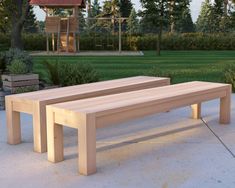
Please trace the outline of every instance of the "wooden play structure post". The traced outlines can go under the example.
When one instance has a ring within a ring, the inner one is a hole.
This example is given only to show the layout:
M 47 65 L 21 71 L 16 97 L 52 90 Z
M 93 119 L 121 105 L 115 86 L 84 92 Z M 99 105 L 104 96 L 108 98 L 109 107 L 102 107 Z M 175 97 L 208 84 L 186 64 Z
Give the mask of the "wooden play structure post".
M 80 30 L 79 20 L 77 24 L 79 24 L 77 26 L 78 30 L 77 37 L 77 52 L 81 51 L 80 50 L 80 35 L 79 28 Z M 79 12 L 79 8 L 77 5 L 74 9 L 74 16 L 75 16 L 78 21 L 79 19 L 79 15 L 78 17 Z M 76 46 L 76 40 L 74 40 L 74 46 Z M 75 33 L 74 38 L 76 38 L 76 34 Z
M 79 33 L 79 19 L 78 14 L 79 8 L 85 8 L 85 0 L 68 0 L 64 1 L 58 0 L 50 0 L 52 1 L 44 0 L 31 0 L 30 3 L 32 5 L 38 5 L 42 8 L 43 8 L 46 13 L 45 27 L 46 37 L 47 42 L 46 43 L 47 53 L 51 52 L 50 51 L 50 43 L 52 46 L 52 51 L 55 52 L 55 35 L 57 38 L 57 49 L 56 49 L 58 53 L 62 52 L 66 52 L 67 53 L 71 52 L 75 53 L 80 50 Z M 55 9 L 59 8 L 72 9 L 74 13 L 70 16 L 59 16 L 54 14 L 54 9 Z M 51 44 L 50 41 L 50 37 L 48 36 L 51 36 Z M 75 36 L 78 35 L 78 37 Z

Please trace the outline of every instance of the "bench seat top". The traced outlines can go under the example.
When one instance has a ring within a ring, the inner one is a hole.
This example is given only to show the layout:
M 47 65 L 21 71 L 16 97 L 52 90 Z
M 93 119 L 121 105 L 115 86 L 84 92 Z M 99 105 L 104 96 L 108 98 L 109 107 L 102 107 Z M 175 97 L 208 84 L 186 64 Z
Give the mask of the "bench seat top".
M 31 101 L 47 101 L 54 100 L 62 98 L 77 96 L 77 95 L 81 96 L 80 99 L 84 93 L 84 98 L 87 98 L 87 95 L 92 94 L 95 92 L 103 92 L 113 90 L 113 91 L 122 88 L 122 92 L 124 92 L 125 88 L 129 91 L 133 88 L 133 90 L 144 85 L 146 86 L 149 84 L 152 88 L 154 83 L 166 83 L 164 82 L 171 80 L 168 78 L 157 77 L 143 76 L 137 76 L 135 77 L 125 78 L 106 81 L 103 81 L 94 83 L 84 84 L 72 86 L 58 88 L 38 91 L 20 94 L 11 95 L 6 97 L 18 100 Z
M 190 82 L 172 85 L 162 87 L 147 89 L 136 91 L 112 95 L 80 100 L 62 103 L 53 104 L 53 105 L 49 106 L 54 109 L 61 109 L 74 112 L 87 113 L 98 113 L 107 112 L 120 108 L 126 107 L 130 107 L 137 104 L 143 104 L 155 102 L 160 103 L 167 101 L 181 99 L 188 96 L 192 97 L 197 95 L 201 95 L 209 93 L 212 93 L 216 91 L 225 91 L 231 86 L 228 84 L 215 83 L 195 81 L 194 82 Z

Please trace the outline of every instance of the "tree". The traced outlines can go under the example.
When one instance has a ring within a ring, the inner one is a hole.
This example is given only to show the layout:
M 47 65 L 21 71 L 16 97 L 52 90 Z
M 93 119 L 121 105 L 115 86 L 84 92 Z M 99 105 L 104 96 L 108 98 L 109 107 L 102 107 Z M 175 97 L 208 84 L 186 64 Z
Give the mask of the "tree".
M 118 0 L 106 0 L 105 2 L 104 0 L 103 9 L 101 15 L 103 17 L 109 17 L 116 18 L 120 16 L 119 11 L 119 4 Z
M 176 26 L 177 22 L 178 22 L 183 19 L 185 15 L 183 14 L 186 13 L 187 9 L 189 9 L 190 4 L 191 0 L 170 0 L 169 7 L 170 23 L 170 32 L 174 33 L 177 30 Z M 188 13 L 190 13 L 189 11 Z
M 93 30 L 94 29 L 96 29 L 97 21 L 96 19 L 88 19 L 90 18 L 94 18 L 98 17 L 101 13 L 101 7 L 98 1 L 99 0 L 94 0 L 91 6 L 90 15 L 90 17 L 88 17 L 87 24 L 87 25 L 89 32 Z
M 45 30 L 45 21 L 36 21 L 37 26 L 38 30 L 38 32 L 43 33 Z
M 228 8 L 229 0 L 224 0 L 224 15 L 226 16 L 228 13 Z
M 23 49 L 22 36 L 21 36 L 23 28 L 25 21 L 30 9 L 29 0 L 2 0 L 1 3 L 1 8 L 5 15 L 11 25 L 11 46 L 12 48 L 16 48 Z
M 79 25 L 79 32 L 82 32 L 80 33 L 84 32 L 85 28 L 87 27 L 83 12 L 83 10 L 81 9 L 78 10 Z
M 101 7 L 98 1 L 99 0 L 94 0 L 94 1 L 91 7 L 91 17 L 95 17 L 98 16 L 101 12 Z
M 27 33 L 36 33 L 38 30 L 36 17 L 34 13 L 33 8 L 34 7 L 30 6 L 29 12 L 26 18 L 24 25 L 24 31 Z
M 224 14 L 224 0 L 214 0 L 214 4 L 213 8 L 214 14 L 215 18 L 214 16 L 215 24 L 215 30 L 218 32 L 222 31 L 221 30 L 221 28 L 220 28 Z
M 202 5 L 202 8 L 199 16 L 197 22 L 197 30 L 201 32 L 206 32 L 210 33 L 215 32 L 229 32 L 233 29 L 232 22 L 232 18 L 233 12 L 231 9 L 231 0 L 214 0 L 213 6 L 210 0 L 206 0 Z
M 89 19 L 91 16 L 91 0 L 87 0 L 87 15 Z
M 198 18 L 196 24 L 197 31 L 201 32 L 210 33 L 214 32 L 216 29 L 215 17 L 213 9 L 213 7 L 210 0 L 204 0 L 206 1 L 202 3 L 201 10 Z
M 134 8 L 133 8 L 127 21 L 127 25 L 128 33 L 131 34 L 137 34 L 139 31 L 139 23 L 137 18 L 137 14 Z
M 132 10 L 133 6 L 132 2 L 129 0 L 119 0 L 119 5 L 120 17 L 129 18 L 130 15 Z M 123 31 L 127 31 L 128 27 L 127 29 L 128 26 L 127 25 L 127 20 L 124 20 L 122 23 L 122 29 Z
M 175 32 L 194 32 L 194 25 L 192 19 L 190 8 L 190 4 L 191 0 L 171 0 L 170 3 L 170 32 L 174 33 Z
M 169 1 L 167 0 L 141 0 L 141 2 L 143 9 L 140 14 L 143 18 L 141 22 L 145 24 L 144 25 L 152 27 L 151 29 L 153 33 L 157 33 L 158 34 L 157 47 L 157 54 L 160 55 L 161 49 L 161 44 L 163 29 L 164 25 L 167 25 L 169 21 Z
M 133 6 L 132 2 L 129 0 L 120 0 L 119 4 L 120 8 L 120 13 L 121 17 L 129 17 L 131 13 Z
M 182 33 L 191 32 L 195 32 L 195 28 L 192 18 L 191 13 L 189 7 L 188 7 L 182 12 L 182 16 L 181 19 L 176 22 L 176 31 Z
M 5 34 L 9 32 L 10 30 L 10 26 L 11 26 L 10 22 L 8 18 L 8 15 L 3 6 L 3 4 L 0 0 L 0 19 L 1 17 L 0 22 L 0 32 L 1 32 Z
M 223 9 L 224 1 L 225 0 L 214 0 L 214 9 L 216 14 L 221 17 L 222 15 L 223 17 L 224 11 L 224 7 Z
M 219 22 L 220 31 L 226 33 L 226 32 L 230 32 L 232 28 L 232 27 L 231 23 L 232 19 L 231 15 L 224 15 L 221 19 L 220 24 Z
M 109 20 L 106 20 L 100 21 L 99 25 L 102 27 L 102 25 L 109 31 L 113 30 L 113 32 L 117 31 L 118 27 L 118 21 L 114 18 L 119 18 L 120 16 L 119 8 L 119 4 L 118 0 L 106 0 L 103 5 L 102 12 L 99 16 L 99 17 L 103 17 L 110 18 L 110 22 Z

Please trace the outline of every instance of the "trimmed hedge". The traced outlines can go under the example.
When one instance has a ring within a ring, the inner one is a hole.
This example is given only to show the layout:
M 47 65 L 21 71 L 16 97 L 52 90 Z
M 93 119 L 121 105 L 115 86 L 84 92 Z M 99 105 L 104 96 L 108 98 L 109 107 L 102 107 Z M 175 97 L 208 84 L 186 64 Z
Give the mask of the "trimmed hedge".
M 198 33 L 185 33 L 183 34 L 164 34 L 162 41 L 162 50 L 235 50 L 235 33 L 229 33 L 208 34 Z M 80 38 L 80 50 L 118 50 L 118 35 L 110 36 L 102 35 L 96 38 L 95 35 L 82 35 Z M 134 36 L 122 35 L 122 50 L 155 50 L 157 41 L 157 35 L 149 34 Z M 46 36 L 43 34 L 29 34 L 27 35 L 23 35 L 23 38 L 25 50 L 36 51 L 46 51 Z M 9 36 L 0 34 L 0 50 L 4 50 L 10 46 L 10 41 Z

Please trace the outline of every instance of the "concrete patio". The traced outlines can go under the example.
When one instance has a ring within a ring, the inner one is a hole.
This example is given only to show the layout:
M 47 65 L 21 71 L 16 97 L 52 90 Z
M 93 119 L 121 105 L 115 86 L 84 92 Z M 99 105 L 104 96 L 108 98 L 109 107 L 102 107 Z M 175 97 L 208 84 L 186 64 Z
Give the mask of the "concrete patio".
M 31 187 L 63 187 L 110 188 L 129 187 L 138 188 L 142 187 L 147 188 L 191 188 L 196 187 L 230 188 L 235 188 L 235 95 L 233 95 L 232 116 L 232 121 L 230 125 L 218 125 L 219 101 L 216 100 L 203 104 L 202 108 L 203 120 L 194 120 L 189 118 L 191 112 L 189 107 L 175 110 L 168 113 L 163 113 L 136 120 L 123 124 L 110 126 L 109 128 L 99 129 L 97 133 L 97 166 L 98 172 L 94 175 L 87 177 L 77 174 L 77 134 L 76 130 L 68 128 L 64 129 L 65 161 L 55 164 L 53 164 L 47 161 L 47 154 L 39 154 L 32 151 L 33 146 L 32 127 L 32 120 L 30 116 L 24 114 L 22 120 L 23 125 L 22 130 L 23 143 L 19 145 L 13 146 L 6 144 L 6 134 L 5 111 L 0 111 L 0 187 L 22 187 L 26 188 Z

